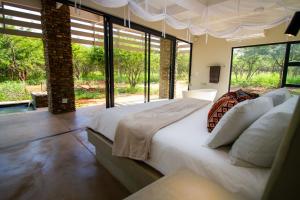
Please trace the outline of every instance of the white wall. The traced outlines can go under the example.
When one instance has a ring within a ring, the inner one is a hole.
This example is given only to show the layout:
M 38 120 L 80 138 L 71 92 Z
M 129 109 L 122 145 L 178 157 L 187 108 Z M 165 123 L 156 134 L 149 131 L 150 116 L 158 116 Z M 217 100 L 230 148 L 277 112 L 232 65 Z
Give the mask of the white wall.
M 194 37 L 193 42 L 192 68 L 191 79 L 191 89 L 208 88 L 213 88 L 218 89 L 217 97 L 219 97 L 223 94 L 227 92 L 229 83 L 230 66 L 231 58 L 231 51 L 232 47 L 235 47 L 249 45 L 270 43 L 283 42 L 289 41 L 300 40 L 300 34 L 297 35 L 297 37 L 289 37 L 284 34 L 287 25 L 283 24 L 278 26 L 271 29 L 265 31 L 265 37 L 257 39 L 246 40 L 239 42 L 228 42 L 224 39 L 215 38 L 209 36 L 206 44 L 205 40 L 205 36 Z M 209 65 L 221 65 L 220 83 L 216 84 L 209 83 Z

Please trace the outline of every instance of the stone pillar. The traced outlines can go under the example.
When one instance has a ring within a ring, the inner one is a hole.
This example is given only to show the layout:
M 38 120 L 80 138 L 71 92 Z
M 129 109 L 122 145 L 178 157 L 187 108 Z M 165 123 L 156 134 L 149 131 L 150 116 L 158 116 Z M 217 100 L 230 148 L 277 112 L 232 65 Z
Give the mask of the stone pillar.
M 73 74 L 72 57 L 71 36 L 70 13 L 69 7 L 65 5 L 61 5 L 60 7 L 56 8 L 56 1 L 50 0 L 41 0 L 42 4 L 41 20 L 42 24 L 43 37 L 45 61 L 46 66 L 48 101 L 48 107 L 49 111 L 55 114 L 73 111 L 75 110 L 74 83 Z
M 161 38 L 160 41 L 160 71 L 159 90 L 159 98 L 169 98 L 169 75 L 171 50 L 171 41 L 167 39 Z

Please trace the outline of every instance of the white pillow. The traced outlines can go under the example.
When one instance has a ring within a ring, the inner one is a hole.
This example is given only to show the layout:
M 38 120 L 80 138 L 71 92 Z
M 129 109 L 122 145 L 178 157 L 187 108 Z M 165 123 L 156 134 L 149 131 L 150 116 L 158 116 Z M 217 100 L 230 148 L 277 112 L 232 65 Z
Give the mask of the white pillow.
M 257 119 L 273 107 L 273 103 L 271 98 L 263 97 L 258 98 L 244 101 L 236 105 L 224 114 L 224 115 L 218 123 L 211 133 L 211 135 L 208 139 L 207 143 L 206 143 L 208 147 L 212 148 L 216 148 L 225 145 L 233 143 L 246 128 Z
M 269 97 L 273 99 L 274 106 L 276 106 L 284 102 L 291 97 L 291 95 L 289 91 L 285 88 L 279 88 L 281 89 L 277 89 L 267 93 L 262 96 L 267 97 Z
M 236 141 L 232 147 L 230 153 L 231 160 L 233 164 L 246 167 L 242 162 L 237 162 L 240 160 L 261 167 L 271 167 L 281 140 L 287 128 L 292 117 L 293 112 L 297 104 L 298 96 L 291 98 L 285 102 L 275 107 L 255 121 L 250 127 L 246 129 Z

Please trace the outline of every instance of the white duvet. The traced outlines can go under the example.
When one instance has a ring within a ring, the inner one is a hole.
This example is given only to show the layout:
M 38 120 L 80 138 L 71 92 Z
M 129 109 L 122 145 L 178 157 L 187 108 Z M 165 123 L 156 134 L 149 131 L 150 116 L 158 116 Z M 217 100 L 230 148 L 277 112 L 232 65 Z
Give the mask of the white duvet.
M 216 150 L 208 148 L 204 145 L 209 134 L 206 127 L 207 119 L 207 115 L 211 105 L 211 104 L 197 111 L 185 118 L 158 131 L 153 138 L 152 142 L 150 160 L 145 162 L 162 173 L 166 175 L 175 171 L 181 168 L 188 168 L 199 174 L 212 180 L 218 183 L 227 189 L 240 195 L 248 199 L 260 199 L 262 195 L 268 178 L 270 173 L 270 169 L 254 168 L 247 168 L 234 166 L 230 162 L 228 152 L 230 150 L 225 148 Z M 159 101 L 150 103 L 127 106 L 111 108 L 101 112 L 97 113 L 89 127 L 105 136 L 114 142 L 115 130 L 120 119 L 127 114 L 141 111 L 169 103 L 171 101 Z

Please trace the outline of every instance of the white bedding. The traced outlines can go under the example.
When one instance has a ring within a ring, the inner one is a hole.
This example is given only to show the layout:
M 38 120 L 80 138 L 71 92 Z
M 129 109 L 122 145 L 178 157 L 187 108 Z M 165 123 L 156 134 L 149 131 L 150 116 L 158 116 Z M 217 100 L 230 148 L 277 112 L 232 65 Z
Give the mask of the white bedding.
M 175 171 L 181 168 L 188 168 L 199 174 L 208 178 L 220 184 L 229 190 L 250 199 L 260 199 L 262 195 L 268 178 L 270 173 L 270 169 L 256 168 L 246 168 L 234 166 L 230 162 L 228 153 L 229 149 L 224 148 L 215 150 L 209 148 L 203 145 L 209 135 L 206 126 L 207 118 L 207 114 L 211 105 L 211 104 L 197 111 L 185 118 L 164 128 L 157 132 L 153 138 L 152 142 L 150 160 L 145 162 L 162 173 L 166 175 Z M 128 106 L 111 108 L 97 114 L 89 127 L 105 136 L 113 141 L 117 124 L 122 117 L 129 113 L 137 112 L 165 104 L 171 101 L 159 101 L 150 103 Z

